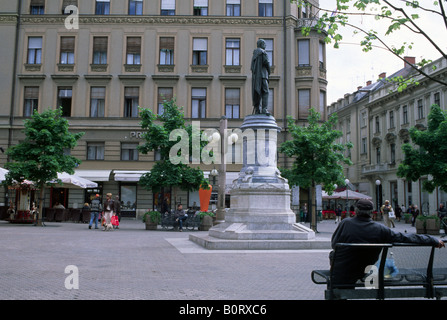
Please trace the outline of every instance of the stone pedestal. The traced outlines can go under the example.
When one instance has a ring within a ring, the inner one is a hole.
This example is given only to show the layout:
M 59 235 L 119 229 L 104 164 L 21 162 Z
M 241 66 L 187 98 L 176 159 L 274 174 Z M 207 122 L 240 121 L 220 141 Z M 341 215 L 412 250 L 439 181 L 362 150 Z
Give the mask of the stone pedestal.
M 208 236 L 190 234 L 190 240 L 210 249 L 294 249 L 329 248 L 330 243 L 316 241 L 314 231 L 296 222 L 295 214 L 290 208 L 290 199 L 291 191 L 286 179 L 280 176 L 276 161 L 277 145 L 276 135 L 280 130 L 273 116 L 259 114 L 247 116 L 241 128 L 243 133 L 243 166 L 239 174 L 238 179 L 234 180 L 231 192 L 231 204 L 230 209 L 225 216 L 225 222 L 219 224 L 210 229 Z

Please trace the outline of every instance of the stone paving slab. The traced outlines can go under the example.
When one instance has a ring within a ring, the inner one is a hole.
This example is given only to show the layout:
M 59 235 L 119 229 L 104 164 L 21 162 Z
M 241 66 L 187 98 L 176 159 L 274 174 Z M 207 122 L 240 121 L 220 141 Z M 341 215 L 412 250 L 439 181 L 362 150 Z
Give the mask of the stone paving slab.
M 207 250 L 189 240 L 189 234 L 207 234 L 201 231 L 146 231 L 143 222 L 122 218 L 120 229 L 112 231 L 89 230 L 85 223 L 47 223 L 45 227 L 26 225 L 16 225 L 0 220 L 0 300 L 179 300 L 323 300 L 325 287 L 312 282 L 310 276 L 311 270 L 328 268 L 328 250 Z M 332 220 L 319 223 L 317 237 L 329 239 L 336 226 Z M 66 283 L 73 285 L 73 272 L 65 272 L 67 266 L 75 266 L 78 273 L 79 289 L 66 289 Z M 412 232 L 411 226 L 399 223 L 397 229 Z

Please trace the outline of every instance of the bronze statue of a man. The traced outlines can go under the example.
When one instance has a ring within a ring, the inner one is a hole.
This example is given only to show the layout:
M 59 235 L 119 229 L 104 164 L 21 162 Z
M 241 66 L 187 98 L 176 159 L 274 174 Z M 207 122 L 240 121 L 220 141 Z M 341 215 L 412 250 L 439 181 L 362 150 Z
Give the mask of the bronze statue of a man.
M 265 42 L 262 38 L 257 41 L 257 49 L 254 50 L 251 64 L 252 78 L 252 92 L 253 106 L 256 114 L 267 114 L 268 101 L 269 91 L 269 85 L 270 65 L 269 61 L 268 56 L 265 50 L 266 46 Z M 261 101 L 262 103 L 262 109 L 261 106 Z

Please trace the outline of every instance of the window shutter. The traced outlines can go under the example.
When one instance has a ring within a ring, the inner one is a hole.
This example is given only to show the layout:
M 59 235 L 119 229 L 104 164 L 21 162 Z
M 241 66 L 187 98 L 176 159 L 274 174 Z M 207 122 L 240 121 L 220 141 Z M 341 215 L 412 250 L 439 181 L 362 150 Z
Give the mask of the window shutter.
M 140 54 L 141 44 L 141 37 L 128 37 L 127 40 L 127 53 L 130 54 Z
M 107 51 L 108 39 L 107 37 L 95 37 L 94 40 L 93 47 L 93 51 L 96 52 L 103 52 Z
M 24 98 L 27 99 L 38 99 L 39 93 L 39 87 L 25 87 L 25 91 Z
M 129 98 L 134 97 L 138 97 L 139 95 L 139 88 L 137 87 L 126 87 L 125 90 L 125 97 Z
M 75 38 L 73 37 L 61 37 L 61 52 L 74 52 L 74 48 Z
M 174 50 L 174 37 L 161 37 L 160 40 L 160 49 L 173 50 Z

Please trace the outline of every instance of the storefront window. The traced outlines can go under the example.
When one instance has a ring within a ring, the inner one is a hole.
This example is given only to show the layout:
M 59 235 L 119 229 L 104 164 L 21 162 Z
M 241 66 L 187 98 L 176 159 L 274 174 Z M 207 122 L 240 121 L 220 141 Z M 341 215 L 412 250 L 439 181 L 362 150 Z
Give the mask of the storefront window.
M 136 209 L 137 190 L 137 186 L 134 184 L 130 185 L 121 185 L 120 188 L 120 192 L 121 212 L 122 216 L 124 216 L 135 217 Z

